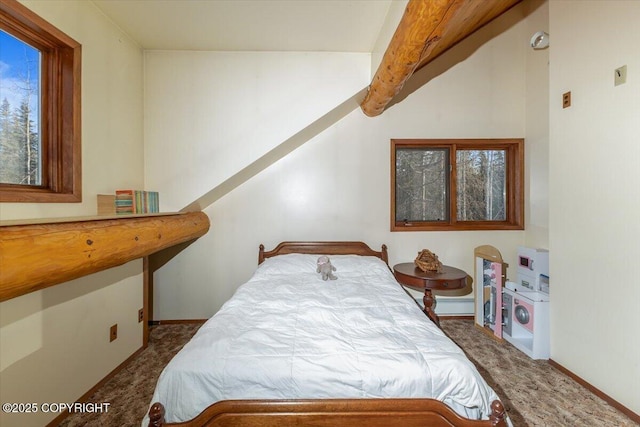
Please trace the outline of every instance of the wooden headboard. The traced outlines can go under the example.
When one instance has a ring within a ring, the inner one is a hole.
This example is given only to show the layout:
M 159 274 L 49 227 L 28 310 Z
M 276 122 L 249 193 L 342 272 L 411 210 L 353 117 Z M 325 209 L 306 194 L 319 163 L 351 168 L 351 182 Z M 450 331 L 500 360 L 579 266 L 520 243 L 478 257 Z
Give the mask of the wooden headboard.
M 258 263 L 260 264 L 266 259 L 274 256 L 295 253 L 326 255 L 346 255 L 350 254 L 357 255 L 378 257 L 388 264 L 388 259 L 387 246 L 383 244 L 380 251 L 375 251 L 363 242 L 348 241 L 346 242 L 283 242 L 279 244 L 271 251 L 265 251 L 263 243 L 259 247 Z

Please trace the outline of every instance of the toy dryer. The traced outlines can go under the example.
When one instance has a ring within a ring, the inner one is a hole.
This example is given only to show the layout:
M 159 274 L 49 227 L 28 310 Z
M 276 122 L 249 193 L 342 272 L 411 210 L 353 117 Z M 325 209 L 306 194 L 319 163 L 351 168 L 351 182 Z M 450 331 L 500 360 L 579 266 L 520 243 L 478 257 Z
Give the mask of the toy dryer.
M 506 317 L 503 338 L 533 359 L 548 359 L 550 355 L 549 286 L 549 254 L 547 250 L 522 247 L 518 247 L 517 281 L 506 281 L 503 297 L 503 309 Z

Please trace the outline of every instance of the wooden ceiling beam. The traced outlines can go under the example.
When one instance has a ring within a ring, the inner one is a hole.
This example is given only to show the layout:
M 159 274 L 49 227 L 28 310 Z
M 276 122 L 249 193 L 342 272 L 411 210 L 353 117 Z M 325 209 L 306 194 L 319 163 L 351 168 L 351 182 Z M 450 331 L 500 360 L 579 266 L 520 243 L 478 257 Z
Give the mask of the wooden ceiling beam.
M 409 0 L 405 11 L 370 85 L 367 95 L 361 104 L 361 108 L 366 115 L 372 117 L 379 115 L 399 92 L 414 72 L 469 35 L 510 8 L 521 0 Z

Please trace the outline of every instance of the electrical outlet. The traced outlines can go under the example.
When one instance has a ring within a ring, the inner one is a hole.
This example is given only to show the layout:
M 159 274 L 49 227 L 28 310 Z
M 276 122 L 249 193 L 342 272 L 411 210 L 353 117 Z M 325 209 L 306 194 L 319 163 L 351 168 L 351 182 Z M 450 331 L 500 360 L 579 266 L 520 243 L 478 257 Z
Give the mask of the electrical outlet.
M 110 329 L 110 342 L 115 341 L 113 340 L 117 339 L 117 324 L 114 324 Z
M 563 99 L 563 108 L 567 108 L 571 106 L 571 93 L 570 91 L 563 94 L 563 96 L 562 101 Z
M 627 66 L 625 65 L 621 67 L 614 70 L 614 86 L 617 86 L 626 83 L 627 71 Z
M 141 308 L 138 312 L 138 322 L 142 322 L 144 319 L 144 310 Z

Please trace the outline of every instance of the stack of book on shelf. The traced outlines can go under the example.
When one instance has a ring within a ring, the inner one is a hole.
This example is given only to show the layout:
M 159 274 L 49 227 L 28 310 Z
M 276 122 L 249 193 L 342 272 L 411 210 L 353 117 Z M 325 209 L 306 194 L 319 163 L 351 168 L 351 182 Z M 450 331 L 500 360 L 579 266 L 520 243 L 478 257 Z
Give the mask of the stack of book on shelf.
M 97 203 L 98 211 L 98 215 L 114 215 L 112 214 L 123 215 L 157 213 L 159 212 L 159 193 L 154 191 L 132 190 L 116 190 L 115 195 L 98 195 Z
M 136 214 L 155 213 L 159 212 L 159 201 L 158 192 L 137 190 L 116 190 L 115 199 L 115 204 L 116 214 Z

